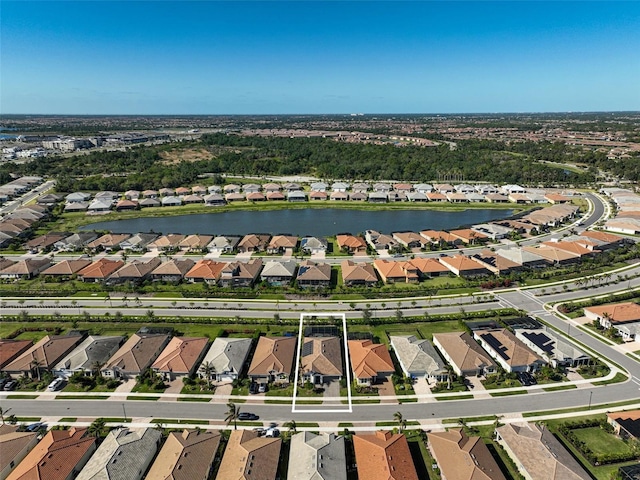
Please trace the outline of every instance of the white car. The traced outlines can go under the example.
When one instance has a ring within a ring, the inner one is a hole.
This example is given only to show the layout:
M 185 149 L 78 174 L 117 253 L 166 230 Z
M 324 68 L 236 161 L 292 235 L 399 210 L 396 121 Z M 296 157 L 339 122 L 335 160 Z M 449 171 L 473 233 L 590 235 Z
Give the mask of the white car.
M 59 390 L 62 386 L 64 382 L 65 381 L 61 378 L 57 378 L 54 380 L 48 385 L 47 390 L 52 392 L 55 391 Z

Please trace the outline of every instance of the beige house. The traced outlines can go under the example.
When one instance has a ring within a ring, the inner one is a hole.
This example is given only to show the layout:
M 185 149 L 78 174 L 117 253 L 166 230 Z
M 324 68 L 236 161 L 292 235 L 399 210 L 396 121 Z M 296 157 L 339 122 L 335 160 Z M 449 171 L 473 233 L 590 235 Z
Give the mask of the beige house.
M 216 478 L 220 480 L 246 480 L 250 479 L 271 480 L 276 480 L 282 442 L 280 438 L 259 437 L 258 432 L 247 430 L 233 430 L 231 434 L 221 463 Z
M 108 361 L 101 370 L 101 374 L 106 377 L 116 378 L 123 377 L 134 377 L 141 374 L 144 370 L 150 367 L 153 362 L 159 355 L 170 340 L 170 336 L 165 334 L 143 334 L 137 333 L 132 335 L 112 357 Z
M 433 335 L 433 343 L 444 358 L 452 367 L 457 375 L 469 376 L 472 375 L 477 376 L 484 375 L 495 372 L 497 367 L 490 355 L 466 332 L 449 332 L 447 333 L 438 333 Z
M 303 339 L 302 351 L 300 359 L 302 380 L 310 382 L 313 384 L 322 384 L 334 380 L 338 380 L 342 378 L 343 374 L 342 357 L 343 346 L 340 337 L 307 337 Z
M 545 360 L 528 347 L 512 333 L 507 329 L 496 329 L 494 330 L 480 330 L 474 331 L 473 336 L 504 370 L 508 372 L 534 372 L 538 370 L 547 363 Z
M 297 341 L 297 337 L 260 337 L 253 356 L 248 372 L 248 376 L 256 381 L 284 383 L 288 383 L 293 372 L 293 367 L 295 352 Z

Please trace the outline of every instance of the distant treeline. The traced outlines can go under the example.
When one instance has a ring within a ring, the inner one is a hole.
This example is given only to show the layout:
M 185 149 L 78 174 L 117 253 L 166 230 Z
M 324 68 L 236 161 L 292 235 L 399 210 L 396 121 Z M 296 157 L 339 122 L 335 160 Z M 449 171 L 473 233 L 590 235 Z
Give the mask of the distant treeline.
M 561 143 L 529 142 L 508 145 L 499 141 L 477 140 L 458 141 L 455 150 L 445 144 L 435 147 L 425 147 L 342 143 L 323 138 L 242 137 L 238 135 L 210 134 L 197 141 L 152 147 L 140 146 L 126 151 L 98 152 L 66 158 L 53 156 L 41 158 L 22 164 L 6 163 L 0 167 L 0 180 L 8 178 L 8 173 L 57 177 L 59 191 L 153 189 L 196 184 L 200 175 L 227 173 L 242 175 L 312 175 L 326 179 L 424 181 L 484 181 L 497 183 L 580 185 L 594 181 L 596 166 L 632 180 L 640 180 L 640 157 L 610 162 L 603 153 L 587 151 Z M 190 162 L 163 162 L 161 152 L 188 148 L 206 149 L 211 152 L 211 158 Z M 593 167 L 587 173 L 577 173 L 539 163 L 535 160 L 584 163 Z

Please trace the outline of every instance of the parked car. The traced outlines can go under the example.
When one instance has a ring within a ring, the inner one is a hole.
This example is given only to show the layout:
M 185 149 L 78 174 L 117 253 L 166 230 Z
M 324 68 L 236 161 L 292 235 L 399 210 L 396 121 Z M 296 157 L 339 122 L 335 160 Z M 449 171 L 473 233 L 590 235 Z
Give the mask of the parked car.
M 64 381 L 62 378 L 59 377 L 55 379 L 47 386 L 47 391 L 51 392 L 56 391 L 62 388 Z
M 5 378 L 1 378 L 0 381 L 0 389 L 4 388 L 5 385 L 9 380 Z
M 259 418 L 259 416 L 255 414 L 247 412 L 242 412 L 238 415 L 238 419 L 241 420 L 258 420 Z
M 18 383 L 16 380 L 11 380 L 5 384 L 3 388 L 4 391 L 11 391 L 15 389 Z
M 268 388 L 266 383 L 262 383 L 259 385 L 258 392 L 259 393 L 264 393 L 266 392 Z
M 279 430 L 275 428 L 270 428 L 266 430 L 265 437 L 278 437 L 280 434 Z
M 257 383 L 253 382 L 252 382 L 249 387 L 249 393 L 252 394 L 257 394 L 259 390 L 259 386 Z
M 28 425 L 26 428 L 26 431 L 31 432 L 37 431 L 43 428 L 46 429 L 47 427 L 47 425 L 42 422 L 39 422 Z
M 519 372 L 517 373 L 518 379 L 522 384 L 524 386 L 530 386 L 531 384 L 531 382 L 529 380 L 528 375 L 524 372 Z

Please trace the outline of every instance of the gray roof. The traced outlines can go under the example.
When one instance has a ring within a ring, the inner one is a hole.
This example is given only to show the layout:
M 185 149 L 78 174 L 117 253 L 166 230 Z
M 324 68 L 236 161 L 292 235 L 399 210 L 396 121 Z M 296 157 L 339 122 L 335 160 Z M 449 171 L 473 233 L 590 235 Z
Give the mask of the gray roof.
M 207 248 L 212 249 L 221 249 L 227 247 L 232 249 L 236 247 L 240 240 L 240 237 L 234 236 L 216 236 L 207 246 Z
M 126 337 L 116 336 L 89 336 L 57 364 L 53 368 L 53 370 L 70 370 L 74 371 L 79 370 L 91 370 L 96 362 L 103 364 L 113 355 L 124 341 Z
M 496 254 L 521 265 L 525 265 L 529 263 L 536 263 L 545 262 L 544 258 L 540 256 L 530 252 L 518 247 L 515 248 L 501 249 L 496 250 Z
M 323 238 L 311 237 L 305 237 L 301 239 L 300 246 L 301 250 L 307 249 L 311 250 L 313 249 L 317 249 L 321 248 L 326 250 L 328 248 L 328 244 L 327 240 Z
M 514 330 L 516 337 L 522 340 L 528 345 L 533 345 L 535 351 L 545 355 L 548 359 L 565 360 L 570 359 L 574 360 L 579 359 L 587 359 L 591 357 L 580 349 L 550 329 L 545 328 L 537 329 L 518 329 Z
M 132 429 L 122 428 L 112 430 L 78 475 L 76 480 L 132 480 L 141 479 L 155 455 L 162 438 L 161 432 L 151 428 Z
M 121 243 L 121 248 L 131 248 L 136 247 L 140 248 L 144 247 L 158 238 L 159 235 L 154 233 L 138 233 Z
M 390 336 L 391 344 L 402 367 L 406 375 L 441 375 L 447 373 L 444 362 L 431 343 L 425 339 L 419 339 L 414 336 L 402 335 L 404 336 Z
M 344 437 L 333 434 L 325 433 L 317 435 L 310 432 L 301 432 L 291 436 L 290 459 L 288 470 L 288 478 L 299 480 L 346 480 L 346 459 Z
M 286 276 L 293 277 L 297 264 L 297 262 L 293 260 L 289 260 L 287 261 L 270 261 L 266 262 L 261 274 L 261 278 L 273 276 L 281 277 Z
M 58 241 L 55 245 L 64 245 L 72 247 L 80 247 L 98 238 L 98 234 L 94 232 L 80 232 L 71 235 L 65 238 Z
M 230 373 L 240 374 L 249 352 L 252 342 L 252 338 L 225 338 L 218 337 L 214 341 L 204 358 L 201 365 L 209 361 L 215 368 L 217 374 Z
M 110 209 L 112 205 L 112 200 L 94 199 L 88 207 L 89 210 L 100 209 Z

